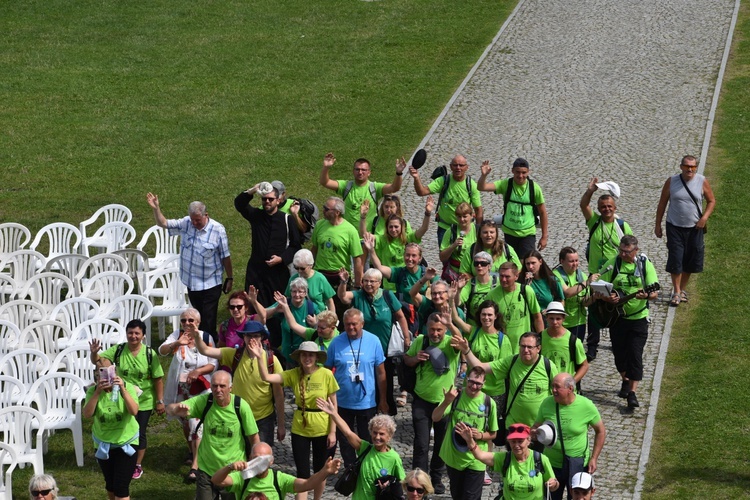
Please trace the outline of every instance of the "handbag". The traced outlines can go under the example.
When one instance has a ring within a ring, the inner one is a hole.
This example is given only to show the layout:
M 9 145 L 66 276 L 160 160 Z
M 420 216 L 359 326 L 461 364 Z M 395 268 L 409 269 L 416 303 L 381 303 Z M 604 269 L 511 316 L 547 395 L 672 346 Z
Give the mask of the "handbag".
M 342 474 L 338 477 L 334 486 L 335 491 L 345 496 L 349 496 L 354 492 L 360 473 L 363 460 L 373 447 L 371 443 L 366 450 L 352 463 L 343 470 Z
M 401 356 L 405 353 L 405 342 L 404 335 L 398 322 L 392 325 L 392 330 L 388 345 L 386 356 L 388 357 Z

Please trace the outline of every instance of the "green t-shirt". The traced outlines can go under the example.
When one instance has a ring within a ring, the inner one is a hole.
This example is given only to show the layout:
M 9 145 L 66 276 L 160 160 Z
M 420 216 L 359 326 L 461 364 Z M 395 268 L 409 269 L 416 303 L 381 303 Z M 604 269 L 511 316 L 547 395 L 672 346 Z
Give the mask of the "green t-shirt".
M 487 283 L 480 283 L 474 278 L 467 283 L 462 289 L 460 295 L 460 302 L 465 305 L 467 322 L 473 326 L 477 326 L 476 316 L 479 305 L 486 300 L 489 292 L 498 285 L 499 279 L 496 275 L 492 275 Z
M 533 330 L 532 315 L 542 312 L 535 294 L 531 287 L 516 283 L 513 291 L 506 293 L 501 286 L 497 286 L 487 295 L 486 299 L 491 300 L 498 304 L 500 312 L 503 316 L 505 323 L 506 333 L 509 337 L 513 350 L 513 354 L 518 353 L 518 341 L 523 334 Z M 525 289 L 525 301 L 521 294 L 521 289 Z
M 470 229 L 463 235 L 463 245 L 460 247 L 455 249 L 449 258 L 450 265 L 454 270 L 458 272 L 460 268 L 461 262 L 465 255 L 470 253 L 471 246 L 476 242 L 477 234 L 475 224 L 472 222 Z M 454 236 L 452 228 L 448 229 L 443 236 L 440 246 L 441 251 L 450 246 L 460 235 L 461 231 L 456 226 L 456 232 Z
M 513 351 L 511 343 L 507 335 L 503 334 L 501 342 L 499 339 L 499 334 L 491 334 L 486 332 L 480 328 L 476 328 L 468 337 L 471 349 L 475 356 L 483 363 L 489 363 L 512 355 Z M 494 372 L 486 374 L 485 384 L 482 391 L 492 396 L 500 395 L 505 393 L 504 378 L 499 378 Z
M 566 372 L 574 376 L 576 370 L 576 366 L 580 366 L 587 359 L 581 339 L 575 338 L 575 360 L 570 360 L 570 340 L 571 332 L 567 330 L 561 337 L 555 338 L 550 337 L 546 329 L 542 332 L 541 339 L 541 346 L 542 344 L 541 354 L 551 360 L 558 368 L 560 372 Z
M 584 465 L 588 465 L 590 454 L 590 449 L 588 443 L 588 427 L 598 424 L 601 420 L 600 413 L 592 401 L 578 394 L 570 405 L 560 405 L 560 423 L 563 431 L 558 430 L 558 438 L 556 444 L 551 447 L 545 447 L 544 453 L 549 459 L 553 467 L 560 468 L 563 463 L 561 441 L 564 442 L 566 455 L 573 457 L 584 457 Z M 540 424 L 547 420 L 552 421 L 557 428 L 556 404 L 553 397 L 548 397 L 541 403 L 536 419 L 536 423 Z
M 617 222 L 615 221 L 609 223 L 600 223 L 591 235 L 589 245 L 588 268 L 590 273 L 596 273 L 604 267 L 605 262 L 615 258 L 618 253 L 620 238 L 616 228 Z M 586 222 L 587 228 L 589 232 L 601 218 L 601 215 L 594 213 L 590 219 Z M 623 235 L 633 235 L 632 231 L 628 223 L 624 222 L 622 229 Z
M 201 470 L 212 476 L 218 469 L 232 462 L 246 459 L 245 441 L 243 437 L 243 429 L 248 437 L 259 432 L 249 404 L 245 401 L 240 399 L 240 414 L 242 418 L 242 426 L 235 413 L 234 400 L 237 396 L 232 394 L 229 403 L 224 408 L 214 401 L 202 425 L 203 431 L 203 436 L 199 446 L 198 459 L 198 465 Z M 202 394 L 189 399 L 183 402 L 189 409 L 189 417 L 201 419 L 209 394 Z
M 138 355 L 134 357 L 130 351 L 129 347 L 125 344 L 119 359 L 119 365 L 116 366 L 116 372 L 125 382 L 137 386 L 142 392 L 138 399 L 139 407 L 139 411 L 145 411 L 154 409 L 156 397 L 153 380 L 164 376 L 164 372 L 159 360 L 157 352 L 153 351 L 150 368 L 148 363 L 147 350 L 149 347 L 143 344 L 139 351 Z M 115 353 L 117 349 L 118 345 L 114 345 L 105 351 L 100 353 L 100 357 L 107 359 L 114 364 Z
M 495 401 L 488 397 L 486 398 L 484 393 L 480 392 L 476 397 L 471 398 L 462 390 L 454 411 L 450 405 L 446 410 L 445 415 L 450 417 L 449 424 L 438 455 L 448 466 L 461 471 L 467 469 L 479 471 L 483 471 L 487 469 L 484 463 L 474 458 L 471 451 L 460 453 L 453 445 L 452 434 L 457 423 L 462 422 L 483 432 L 493 432 L 498 430 L 497 419 L 497 410 Z M 480 440 L 475 442 L 482 451 L 488 451 L 488 442 Z M 485 419 L 485 402 L 489 402 L 490 407 L 487 417 Z
M 438 404 L 443 400 L 444 394 L 454 383 L 457 371 L 459 352 L 450 345 L 451 336 L 447 333 L 439 344 L 434 344 L 428 338 L 427 346 L 436 346 L 446 357 L 449 368 L 447 372 L 441 375 L 436 374 L 430 361 L 425 361 L 420 363 L 416 366 L 417 380 L 415 391 L 416 395 L 422 399 L 429 402 Z M 419 351 L 423 350 L 424 340 L 421 338 L 417 338 L 412 343 L 406 354 L 410 356 L 416 356 Z
M 122 393 L 116 402 L 111 401 L 112 393 L 102 391 L 98 398 L 92 424 L 92 435 L 102 442 L 121 445 L 136 437 L 130 444 L 138 445 L 139 424 L 134 415 L 130 414 L 126 408 Z M 136 387 L 132 384 L 125 382 L 125 388 L 134 400 L 138 399 Z M 84 406 L 93 395 L 96 388 L 93 384 L 87 390 Z
M 564 300 L 564 293 L 561 285 L 556 275 L 554 277 L 556 290 L 554 291 L 550 288 L 550 284 L 544 279 L 534 279 L 530 286 L 533 289 L 539 303 L 541 309 L 545 310 L 548 304 L 554 300 L 559 302 Z
M 622 261 L 618 272 L 613 281 L 612 278 L 616 270 L 616 258 L 605 263 L 605 267 L 613 266 L 612 270 L 602 274 L 600 280 L 607 281 L 613 283 L 615 290 L 628 294 L 634 293 L 643 288 L 644 281 L 649 286 L 658 282 L 658 277 L 652 263 L 647 259 L 645 263 L 645 280 L 640 276 L 635 276 L 636 270 L 636 264 Z M 625 315 L 625 319 L 631 320 L 640 319 L 648 317 L 649 313 L 646 299 L 636 299 L 635 297 L 624 304 L 623 308 Z
M 540 359 L 533 371 L 526 380 L 517 395 L 506 418 L 506 424 L 521 423 L 531 426 L 535 420 L 540 404 L 547 396 L 551 395 L 551 386 L 552 380 L 558 373 L 558 368 L 551 360 L 549 377 L 545 367 L 544 359 Z M 513 362 L 515 356 L 510 356 L 500 360 L 496 360 L 490 363 L 491 371 L 500 379 L 504 379 L 508 376 L 510 381 L 506 404 L 510 405 L 517 388 L 533 365 L 525 365 L 520 358 Z
M 394 476 L 401 480 L 405 479 L 405 473 L 401 458 L 397 452 L 392 448 L 385 452 L 378 452 L 373 446 L 364 459 L 361 466 L 359 478 L 352 496 L 352 500 L 372 500 L 376 497 L 375 484 L 376 479 L 381 476 L 390 475 Z M 363 440 L 357 453 L 359 457 L 371 444 Z
M 282 372 L 283 386 L 291 388 L 295 395 L 296 408 L 293 415 L 291 431 L 295 434 L 306 437 L 312 437 L 327 436 L 330 418 L 328 414 L 317 410 L 316 398 L 326 399 L 340 389 L 331 370 L 324 368 L 319 368 L 310 375 L 303 375 L 299 367 Z M 303 413 L 302 407 L 306 409 L 312 409 L 317 411 Z M 301 376 L 304 380 L 301 386 L 300 382 Z M 306 423 L 302 420 L 305 416 Z
M 375 222 L 375 227 L 373 231 L 372 222 L 370 220 L 370 224 L 365 228 L 375 236 L 381 236 L 386 234 L 387 229 L 386 227 L 387 217 L 383 217 L 376 215 L 377 219 Z M 407 233 L 412 232 L 410 222 L 404 219 Z
M 529 449 L 529 456 L 524 462 L 518 463 L 512 453 L 509 466 L 503 480 L 503 498 L 510 500 L 544 500 L 544 490 L 543 485 L 554 476 L 551 464 L 545 455 L 541 455 L 541 463 L 544 470 L 542 474 L 534 473 L 535 465 L 533 451 Z M 492 470 L 502 472 L 507 450 L 494 454 L 494 462 Z
M 318 270 L 331 271 L 337 271 L 342 268 L 351 269 L 351 258 L 361 256 L 363 252 L 358 231 L 354 226 L 344 219 L 339 225 L 333 225 L 328 221 L 324 219 L 317 222 L 311 240 L 312 244 L 317 250 L 314 268 Z
M 482 248 L 479 242 L 476 243 L 472 254 L 471 247 L 469 247 L 469 252 L 463 252 L 460 268 L 461 273 L 476 275 L 476 269 L 473 265 L 473 258 L 475 254 L 484 251 L 492 255 L 490 251 Z M 505 248 L 496 259 L 493 255 L 493 259 L 490 271 L 494 273 L 499 273 L 499 269 L 502 264 L 508 261 L 506 256 Z M 522 268 L 520 260 L 517 255 L 516 251 L 511 246 L 506 244 L 510 261 L 516 264 L 516 265 L 520 270 Z
M 287 214 L 291 214 L 290 210 L 294 202 L 294 200 L 290 198 L 287 198 L 284 203 L 283 205 L 279 205 L 278 209 L 283 212 Z
M 305 333 L 305 340 L 309 341 L 314 341 L 319 347 L 323 348 L 320 350 L 328 351 L 328 348 L 332 340 L 338 336 L 340 332 L 335 328 L 330 338 L 331 339 L 325 339 L 319 336 L 318 336 L 313 340 L 313 338 L 317 333 L 317 329 L 313 328 L 306 328 Z
M 567 314 L 563 323 L 566 328 L 572 328 L 586 323 L 587 319 L 587 310 L 583 303 L 587 295 L 587 288 L 585 288 L 574 296 L 565 298 L 564 307 Z M 589 276 L 581 271 L 579 276 L 575 272 L 567 275 L 560 265 L 552 271 L 561 283 L 565 283 L 568 288 L 575 286 L 579 282 L 585 282 Z
M 327 301 L 335 296 L 336 292 L 330 284 L 325 276 L 318 272 L 314 272 L 310 278 L 306 279 L 308 286 L 308 292 L 307 297 L 314 302 L 317 310 L 322 311 L 327 308 Z M 290 283 L 300 276 L 296 272 L 290 279 L 284 292 L 284 296 L 291 297 Z
M 274 486 L 274 471 L 269 469 L 268 474 L 264 477 L 255 477 L 249 480 L 247 488 L 243 490 L 244 482 L 241 475 L 241 471 L 234 471 L 229 474 L 233 482 L 231 487 L 227 490 L 231 493 L 234 493 L 236 499 L 243 500 L 251 493 L 256 492 L 264 493 L 268 500 L 283 500 L 288 495 L 292 495 L 295 493 L 294 488 L 295 477 L 291 475 L 278 471 L 276 471 L 278 485 L 282 495 L 280 498 Z
M 507 205 L 507 213 L 504 213 L 502 227 L 504 233 L 519 237 L 531 236 L 536 234 L 535 220 L 533 209 L 530 204 L 529 180 L 522 185 L 518 185 L 514 181 L 509 202 Z M 503 179 L 494 183 L 495 187 L 495 194 L 505 196 L 508 186 L 508 182 L 513 180 L 512 179 Z M 544 197 L 541 188 L 537 182 L 534 182 L 534 186 L 535 204 L 538 206 L 545 203 Z
M 458 205 L 463 202 L 467 202 L 475 209 L 482 206 L 480 194 L 476 183 L 472 178 L 470 181 L 470 193 L 467 192 L 466 179 L 457 182 L 452 175 L 448 175 L 449 185 L 447 190 L 438 207 L 439 227 L 448 228 L 452 225 L 458 222 L 455 212 Z M 428 188 L 431 194 L 438 194 L 442 192 L 445 180 L 445 175 L 430 182 Z
M 378 182 L 368 181 L 362 186 L 358 186 L 353 182 L 351 190 L 344 200 L 345 204 L 345 212 L 343 216 L 345 220 L 349 221 L 354 227 L 359 227 L 360 211 L 360 207 L 365 199 L 370 199 L 370 209 L 367 216 L 367 227 L 371 227 L 372 222 L 377 214 L 377 203 L 383 196 L 383 187 L 387 184 Z M 343 199 L 344 193 L 348 180 L 337 180 L 338 184 L 337 194 Z M 370 183 L 375 185 L 376 199 L 373 201 L 370 189 Z
M 292 331 L 285 316 L 282 316 L 281 323 L 282 342 L 281 346 L 282 354 L 288 360 L 292 352 L 298 348 L 303 341 L 302 337 Z M 308 306 L 306 300 L 298 307 L 293 304 L 291 300 L 288 300 L 288 305 L 291 312 L 296 321 L 300 325 L 307 325 L 306 319 L 308 314 Z M 320 313 L 324 308 L 319 310 L 319 306 L 313 302 L 313 307 L 315 314 Z M 273 303 L 268 309 L 277 307 L 277 303 Z
M 400 310 L 400 303 L 392 292 L 380 289 L 372 301 L 368 300 L 364 291 L 360 290 L 354 291 L 351 306 L 361 311 L 364 319 L 364 330 L 374 334 L 380 341 L 383 348 L 383 352 L 387 353 L 394 320 L 393 315 Z
M 402 243 L 400 239 L 394 239 L 390 241 L 386 235 L 375 236 L 375 252 L 380 260 L 382 265 L 388 267 L 404 267 L 404 255 L 405 243 Z M 414 231 L 407 232 L 407 242 L 421 243 L 421 239 L 418 239 Z M 396 292 L 396 285 L 387 280 L 383 280 L 383 287 L 392 291 Z
M 420 264 L 415 273 L 411 273 L 406 267 L 390 267 L 391 278 L 385 281 L 391 284 L 399 299 L 411 304 L 412 300 L 410 294 L 411 287 L 424 275 L 424 269 Z M 426 282 L 420 290 L 420 294 L 425 295 L 428 285 Z M 437 275 L 430 283 L 438 280 Z

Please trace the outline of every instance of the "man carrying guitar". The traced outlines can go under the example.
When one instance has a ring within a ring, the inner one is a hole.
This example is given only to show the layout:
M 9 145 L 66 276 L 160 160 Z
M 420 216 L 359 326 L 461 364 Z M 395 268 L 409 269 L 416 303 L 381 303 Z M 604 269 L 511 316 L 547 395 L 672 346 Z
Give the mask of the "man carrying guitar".
M 599 293 L 596 298 L 611 304 L 625 302 L 622 306 L 623 315 L 617 318 L 610 327 L 610 334 L 616 367 L 622 378 L 622 385 L 617 396 L 627 399 L 628 409 L 640 406 L 636 394 L 637 387 L 643 376 L 643 351 L 648 335 L 648 301 L 657 299 L 656 291 L 659 287 L 657 274 L 653 265 L 644 254 L 638 255 L 638 242 L 636 236 L 624 235 L 620 241 L 618 255 L 606 263 L 601 270 L 600 280 L 612 283 L 614 289 L 610 297 Z M 628 301 L 623 300 L 630 294 L 634 294 Z

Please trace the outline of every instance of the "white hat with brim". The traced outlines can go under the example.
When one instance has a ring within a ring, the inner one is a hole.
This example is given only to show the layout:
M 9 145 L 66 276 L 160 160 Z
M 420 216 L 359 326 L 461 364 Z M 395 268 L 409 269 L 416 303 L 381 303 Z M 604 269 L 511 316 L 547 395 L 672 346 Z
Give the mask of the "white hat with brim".
M 552 447 L 556 443 L 557 437 L 557 432 L 556 428 L 554 424 L 551 420 L 547 420 L 541 425 L 537 428 L 536 433 L 536 437 L 537 441 L 547 447 Z
M 299 363 L 300 356 L 302 352 L 309 352 L 316 353 L 318 358 L 318 363 L 324 363 L 327 359 L 327 353 L 319 348 L 319 347 L 315 342 L 309 341 L 303 341 L 300 345 L 290 356 L 293 360 Z
M 597 188 L 605 191 L 609 191 L 612 196 L 616 198 L 620 198 L 621 193 L 620 188 L 618 184 L 612 181 L 606 181 L 604 182 L 600 182 L 596 184 Z
M 567 317 L 567 314 L 562 303 L 553 301 L 548 304 L 548 305 L 544 312 L 545 315 L 554 314 L 559 314 Z

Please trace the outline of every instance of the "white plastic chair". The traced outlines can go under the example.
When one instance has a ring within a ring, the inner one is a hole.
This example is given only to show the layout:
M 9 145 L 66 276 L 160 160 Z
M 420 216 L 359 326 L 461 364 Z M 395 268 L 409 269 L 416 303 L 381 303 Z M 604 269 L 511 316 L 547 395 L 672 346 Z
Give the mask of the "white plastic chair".
M 45 320 L 31 324 L 22 331 L 18 341 L 18 348 L 30 348 L 39 350 L 45 353 L 49 357 L 50 361 L 54 360 L 60 352 L 72 344 L 72 331 L 67 325 L 61 322 L 49 320 Z
M 126 248 L 112 252 L 113 254 L 124 258 L 127 263 L 127 272 L 128 274 L 137 286 L 138 293 L 145 288 L 144 275 L 150 270 L 148 254 L 138 249 Z
M 113 320 L 121 324 L 125 324 L 134 319 L 139 319 L 149 325 L 153 311 L 153 306 L 149 299 L 140 295 L 131 294 L 118 297 L 108 304 L 106 308 L 102 308 L 101 317 Z M 146 332 L 146 344 L 151 345 L 149 332 Z
M 77 285 L 79 293 L 82 291 L 86 283 L 93 277 L 101 273 L 109 271 L 118 271 L 123 273 L 127 273 L 128 267 L 127 261 L 123 257 L 110 253 L 98 254 L 86 259 L 73 279 Z
M 34 405 L 43 416 L 44 424 L 43 449 L 46 450 L 50 431 L 65 429 L 70 429 L 72 432 L 77 465 L 82 468 L 84 464 L 83 455 L 82 404 L 85 397 L 85 382 L 79 377 L 71 373 L 51 372 L 39 378 L 34 384 L 24 402 L 26 407 Z
M 49 259 L 46 264 L 44 270 L 50 272 L 56 272 L 69 278 L 75 282 L 74 278 L 78 273 L 82 265 L 86 262 L 87 258 L 86 256 L 79 254 L 63 254 Z
M 7 320 L 0 319 L 0 356 L 18 348 L 18 343 L 21 333 L 21 331 L 15 323 Z
M 0 224 L 0 260 L 3 260 L 5 256 L 17 250 L 25 249 L 31 239 L 31 231 L 22 224 L 9 222 Z
M 179 256 L 180 240 L 178 235 L 170 235 L 167 229 L 154 225 L 147 230 L 143 235 L 140 241 L 136 246 L 137 249 L 154 256 L 149 258 L 149 266 L 152 270 L 162 267 L 166 261 L 175 256 Z M 153 249 L 153 255 L 146 249 Z M 152 238 L 154 240 L 153 245 L 149 243 Z
M 80 295 L 89 298 L 98 302 L 100 307 L 112 301 L 116 297 L 132 293 L 134 285 L 132 279 L 125 273 L 117 271 L 106 271 L 91 277 L 84 285 Z
M 0 269 L 5 269 L 7 274 L 11 276 L 16 282 L 17 288 L 22 288 L 28 279 L 35 275 L 38 270 L 44 268 L 47 260 L 42 254 L 36 251 L 28 249 L 23 249 L 13 252 L 6 256 L 2 263 L 0 263 Z
M 2 408 L 20 404 L 23 399 L 27 396 L 27 389 L 16 378 L 6 375 L 0 375 L 0 408 Z
M 4 274 L 0 274 L 0 305 L 14 299 L 16 294 L 18 290 L 18 286 L 15 280 L 9 275 Z
M 97 229 L 90 239 L 88 237 L 88 243 L 82 243 L 82 250 L 85 255 L 90 255 L 90 248 L 96 248 L 108 253 L 124 248 L 134 241 L 136 236 L 136 231 L 131 225 L 125 222 L 110 222 Z
M 61 222 L 57 222 L 46 225 L 39 230 L 29 248 L 33 251 L 43 247 L 42 243 L 46 238 L 47 242 L 46 248 L 47 252 L 45 256 L 47 260 L 63 254 L 75 253 L 79 253 L 79 249 L 81 237 L 79 230 L 71 224 Z
M 44 352 L 37 349 L 27 348 L 19 348 L 0 357 L 0 374 L 14 377 L 28 389 L 42 375 L 48 372 L 51 365 L 50 359 Z
M 11 446 L 4 443 L 0 442 L 0 499 L 5 500 L 13 500 L 12 491 L 12 473 L 18 465 L 18 455 L 15 449 Z
M 0 441 L 16 451 L 19 465 L 29 463 L 33 464 L 34 474 L 44 474 L 43 457 L 43 447 L 40 442 L 40 438 L 45 433 L 43 416 L 35 409 L 23 406 L 12 406 L 0 409 Z
M 21 330 L 22 330 L 32 323 L 46 319 L 47 313 L 43 306 L 33 301 L 20 299 L 22 300 L 13 300 L 0 306 L 0 319 L 6 320 L 12 322 Z
M 82 345 L 88 347 L 90 342 L 95 339 L 99 341 L 104 351 L 114 345 L 124 342 L 126 339 L 125 327 L 113 321 L 101 318 L 97 318 L 85 322 L 77 326 L 73 333 L 73 345 Z
M 63 301 L 54 308 L 49 315 L 49 319 L 65 323 L 72 331 L 80 324 L 99 316 L 100 308 L 98 304 L 92 299 L 85 297 L 73 297 Z
M 79 224 L 79 229 L 81 236 L 82 249 L 84 254 L 88 255 L 88 247 L 106 247 L 102 244 L 101 235 L 96 235 L 96 231 L 91 230 L 93 225 L 97 223 L 100 218 L 104 219 L 101 226 L 114 222 L 130 223 L 132 219 L 132 213 L 128 207 L 120 204 L 108 204 L 96 210 L 92 216 Z
M 45 317 L 61 302 L 75 295 L 75 287 L 72 280 L 58 273 L 52 272 L 42 272 L 29 279 L 21 290 L 17 292 L 18 299 L 27 299 L 35 302 L 41 305 L 46 311 Z
M 90 350 L 89 346 L 82 343 L 71 346 L 61 352 L 53 362 L 50 367 L 49 373 L 58 372 L 64 372 L 73 374 L 79 377 L 86 383 L 93 383 L 97 366 L 90 361 Z
M 150 271 L 146 276 L 146 287 L 142 294 L 152 302 L 153 306 L 152 317 L 158 318 L 159 338 L 163 340 L 165 336 L 165 325 L 164 318 L 172 317 L 173 332 L 179 328 L 179 317 L 189 306 L 187 295 L 187 289 L 180 279 L 178 268 L 166 268 Z M 147 322 L 147 337 L 151 339 L 150 322 Z

